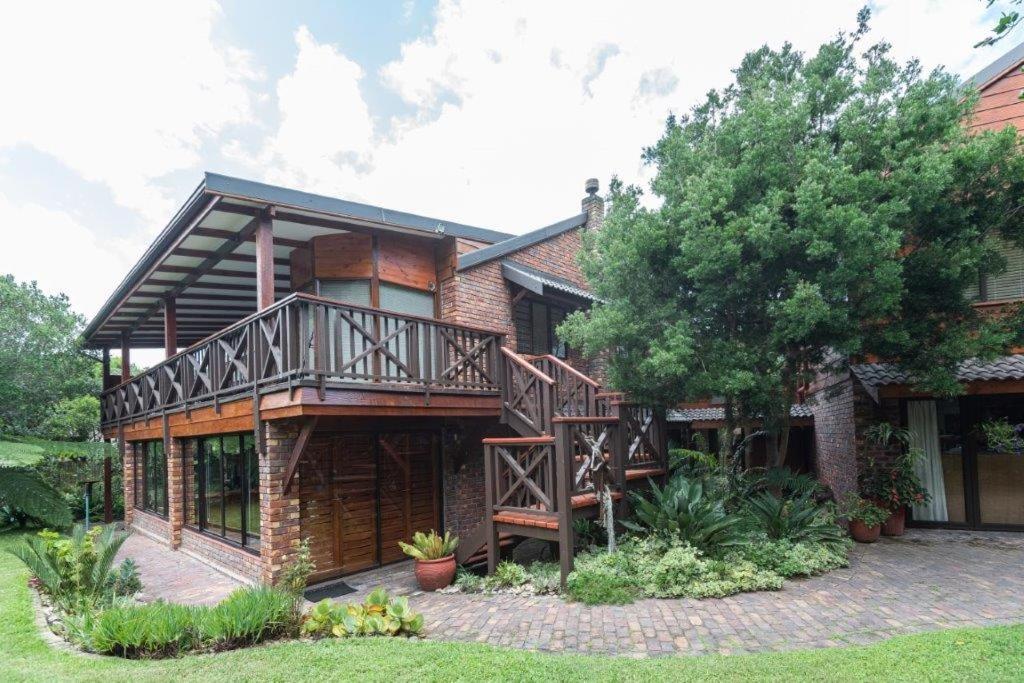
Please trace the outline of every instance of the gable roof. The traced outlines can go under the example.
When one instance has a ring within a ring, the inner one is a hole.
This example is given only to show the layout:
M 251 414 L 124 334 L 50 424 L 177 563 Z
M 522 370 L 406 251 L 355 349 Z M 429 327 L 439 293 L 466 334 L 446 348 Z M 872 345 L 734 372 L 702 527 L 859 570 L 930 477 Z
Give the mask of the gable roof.
M 552 294 L 551 289 L 556 293 L 566 294 L 591 301 L 597 300 L 593 294 L 568 280 L 524 265 L 510 260 L 504 260 L 501 265 L 503 277 L 538 295 Z
M 465 270 L 505 256 L 579 227 L 585 225 L 587 221 L 587 213 L 582 213 L 575 216 L 524 234 L 507 239 L 459 256 L 458 261 L 458 270 Z
M 963 82 L 961 86 L 965 88 L 970 87 L 980 90 L 984 88 L 1024 61 L 1024 41 L 1014 47 L 974 75 Z

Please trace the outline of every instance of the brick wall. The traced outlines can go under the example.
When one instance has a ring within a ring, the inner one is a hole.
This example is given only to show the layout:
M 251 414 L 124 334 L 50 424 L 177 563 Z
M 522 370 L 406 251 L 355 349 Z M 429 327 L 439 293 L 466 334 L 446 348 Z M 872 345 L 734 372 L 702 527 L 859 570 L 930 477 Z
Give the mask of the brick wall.
M 492 420 L 462 420 L 453 422 L 459 428 L 460 438 L 458 444 L 445 446 L 442 465 L 444 518 L 445 528 L 463 537 L 481 522 L 485 507 L 484 471 L 482 438 L 494 436 L 512 436 L 507 426 L 499 424 Z
M 823 378 L 815 392 L 809 396 L 807 401 L 814 415 L 814 438 L 815 464 L 819 480 L 830 488 L 837 500 L 857 490 L 857 461 L 855 423 L 855 401 L 853 380 L 847 375 Z
M 123 477 L 125 517 L 125 522 L 126 526 L 131 526 L 133 520 L 135 479 L 133 452 L 130 444 L 126 443 L 123 437 L 123 430 L 119 430 L 119 434 L 117 440 L 118 448 L 118 452 L 122 462 L 123 472 Z
M 141 533 L 157 541 L 170 546 L 171 540 L 170 523 L 165 519 L 155 514 L 141 510 L 135 509 L 133 512 L 132 520 L 130 528 L 134 531 Z
M 261 456 L 259 465 L 261 520 L 261 580 L 272 585 L 278 581 L 286 565 L 292 558 L 300 540 L 300 508 L 297 487 L 293 487 L 287 496 L 284 491 L 284 476 L 290 454 L 300 430 L 298 422 L 294 420 L 280 420 L 266 423 L 266 452 Z
M 165 450 L 167 461 L 167 490 L 169 530 L 171 547 L 175 549 L 181 545 L 181 537 L 184 520 L 184 485 L 185 459 L 190 457 L 190 451 L 194 446 L 194 441 L 171 438 Z
M 263 562 L 260 556 L 223 541 L 213 538 L 194 529 L 186 527 L 181 532 L 180 550 L 198 558 L 232 577 L 250 583 L 257 583 L 262 577 Z

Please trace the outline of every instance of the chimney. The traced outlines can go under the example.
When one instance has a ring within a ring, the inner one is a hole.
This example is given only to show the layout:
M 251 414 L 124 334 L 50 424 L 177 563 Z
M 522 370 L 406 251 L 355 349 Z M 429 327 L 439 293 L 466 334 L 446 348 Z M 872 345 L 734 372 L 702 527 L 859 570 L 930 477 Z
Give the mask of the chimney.
M 582 209 L 587 215 L 586 229 L 595 230 L 600 228 L 603 222 L 604 214 L 604 199 L 598 195 L 599 187 L 599 181 L 595 178 L 586 179 L 585 188 L 587 195 L 582 201 Z

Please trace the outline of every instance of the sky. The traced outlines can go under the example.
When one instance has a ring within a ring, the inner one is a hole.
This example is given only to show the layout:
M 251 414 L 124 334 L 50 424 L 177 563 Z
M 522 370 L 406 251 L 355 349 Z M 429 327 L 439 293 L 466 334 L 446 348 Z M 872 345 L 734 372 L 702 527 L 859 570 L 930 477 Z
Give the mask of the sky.
M 0 12 L 0 249 L 0 271 L 68 296 L 76 312 L 92 317 L 208 170 L 519 234 L 578 213 L 586 177 L 645 185 L 653 173 L 641 160 L 642 148 L 656 141 L 670 112 L 685 113 L 711 89 L 725 86 L 744 53 L 765 44 L 811 51 L 841 30 L 852 30 L 863 0 L 679 2 L 521 1 L 504 3 L 410 0 L 367 2 L 180 0 L 173 2 L 3 3 Z M 918 57 L 927 69 L 942 65 L 966 78 L 1020 41 L 1018 35 L 991 48 L 975 49 L 998 13 L 976 0 L 879 0 L 873 3 L 872 40 L 888 40 L 898 58 Z

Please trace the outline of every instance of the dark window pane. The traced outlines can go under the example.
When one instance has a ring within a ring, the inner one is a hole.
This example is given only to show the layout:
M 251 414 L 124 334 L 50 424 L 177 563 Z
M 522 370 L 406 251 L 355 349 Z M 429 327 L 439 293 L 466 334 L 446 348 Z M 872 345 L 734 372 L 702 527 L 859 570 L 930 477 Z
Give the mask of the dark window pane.
M 205 462 L 206 500 L 206 516 L 204 528 L 223 536 L 222 517 L 222 485 L 221 464 L 222 456 L 220 438 L 206 440 Z
M 246 537 L 245 544 L 250 547 L 258 549 L 260 545 L 260 507 L 259 484 L 259 467 L 258 458 L 250 438 L 246 445 L 245 452 L 247 494 L 246 521 Z
M 532 303 L 532 347 L 535 353 L 549 353 L 550 349 L 549 342 L 550 338 L 550 334 L 548 322 L 548 307 L 542 304 Z

